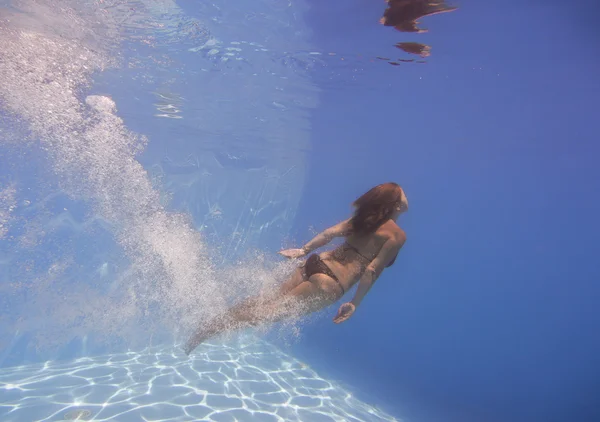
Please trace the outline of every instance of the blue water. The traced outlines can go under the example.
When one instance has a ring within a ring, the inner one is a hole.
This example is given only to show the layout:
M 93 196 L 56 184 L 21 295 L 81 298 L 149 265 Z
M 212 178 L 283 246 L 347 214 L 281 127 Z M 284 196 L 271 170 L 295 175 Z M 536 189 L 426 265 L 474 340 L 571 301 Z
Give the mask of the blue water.
M 386 3 L 369 1 L 235 2 L 157 1 L 52 3 L 2 0 L 0 8 L 0 420 L 188 420 L 413 421 L 418 422 L 597 421 L 600 371 L 598 260 L 600 170 L 596 164 L 600 83 L 599 34 L 593 20 L 596 4 L 547 2 L 455 3 L 459 10 L 421 19 L 429 33 L 403 33 L 378 24 Z M 281 279 L 286 270 L 274 253 L 282 247 L 303 244 L 317 232 L 348 216 L 352 200 L 371 187 L 386 180 L 401 183 L 410 201 L 410 211 L 399 219 L 409 238 L 395 265 L 385 272 L 352 319 L 338 326 L 331 323 L 336 305 L 311 318 L 211 341 L 186 359 L 179 348 L 187 327 L 236 298 Z M 398 58 L 422 59 L 396 49 L 393 44 L 409 41 L 431 45 L 431 55 L 418 62 L 387 63 Z

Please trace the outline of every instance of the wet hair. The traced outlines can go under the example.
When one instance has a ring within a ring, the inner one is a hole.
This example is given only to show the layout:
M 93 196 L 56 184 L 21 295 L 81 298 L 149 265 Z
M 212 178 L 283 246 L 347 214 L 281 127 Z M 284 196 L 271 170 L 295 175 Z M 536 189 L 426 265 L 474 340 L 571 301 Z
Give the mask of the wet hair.
M 353 233 L 359 235 L 366 235 L 374 232 L 385 222 L 390 219 L 399 206 L 403 205 L 403 190 L 397 183 L 389 182 L 374 187 L 354 201 L 352 205 L 356 208 L 353 216 L 350 221 L 351 228 Z

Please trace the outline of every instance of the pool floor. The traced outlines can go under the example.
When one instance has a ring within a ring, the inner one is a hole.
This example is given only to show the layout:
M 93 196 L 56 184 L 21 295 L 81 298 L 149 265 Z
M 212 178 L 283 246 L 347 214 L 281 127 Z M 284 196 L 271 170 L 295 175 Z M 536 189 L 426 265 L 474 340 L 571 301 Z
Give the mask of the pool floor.
M 287 421 L 317 422 L 326 421 L 397 421 L 392 416 L 356 399 L 346 390 L 322 378 L 313 370 L 269 343 L 255 338 L 250 344 L 235 347 L 219 344 L 203 344 L 188 358 L 179 349 L 172 347 L 155 347 L 141 351 L 82 358 L 65 362 L 49 362 L 0 369 L 0 420 L 4 422 L 80 420 L 117 422 L 134 421 Z

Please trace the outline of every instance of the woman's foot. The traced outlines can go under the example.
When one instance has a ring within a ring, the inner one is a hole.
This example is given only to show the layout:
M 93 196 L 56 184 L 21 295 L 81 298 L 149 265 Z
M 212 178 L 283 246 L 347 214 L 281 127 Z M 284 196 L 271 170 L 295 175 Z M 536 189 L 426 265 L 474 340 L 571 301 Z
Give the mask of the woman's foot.
M 185 354 L 189 356 L 189 354 L 201 344 L 209 338 L 217 334 L 219 330 L 215 330 L 213 325 L 212 329 L 210 326 L 206 327 L 199 327 L 193 335 L 189 339 L 184 346 L 184 350 Z
M 188 357 L 192 351 L 197 347 L 199 343 L 196 343 L 195 338 L 196 338 L 196 334 L 194 334 L 194 335 L 190 337 L 184 345 L 183 348 L 184 352 Z

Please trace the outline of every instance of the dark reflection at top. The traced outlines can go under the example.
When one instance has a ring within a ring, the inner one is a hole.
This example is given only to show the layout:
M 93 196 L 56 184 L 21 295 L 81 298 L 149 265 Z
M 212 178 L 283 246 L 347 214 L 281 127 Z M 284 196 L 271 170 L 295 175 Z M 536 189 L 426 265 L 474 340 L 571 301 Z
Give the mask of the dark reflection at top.
M 424 58 L 430 56 L 431 47 L 425 44 L 414 42 L 398 42 L 395 46 L 400 49 L 408 53 L 418 55 Z
M 383 25 L 395 27 L 398 31 L 405 32 L 417 32 L 415 33 L 427 32 L 427 29 L 417 28 L 418 20 L 423 17 L 441 13 L 450 12 L 458 8 L 446 5 L 444 1 L 428 0 L 388 0 L 388 7 L 385 11 L 383 16 L 380 21 Z
M 380 21 L 384 26 L 393 26 L 397 31 L 404 32 L 420 33 L 427 32 L 427 29 L 417 27 L 420 19 L 427 16 L 436 14 L 454 11 L 458 7 L 453 7 L 446 4 L 444 0 L 387 0 L 388 4 L 388 8 L 384 11 L 384 14 Z M 424 58 L 430 56 L 431 47 L 425 44 L 414 42 L 399 42 L 394 46 L 410 54 L 414 54 Z M 389 64 L 396 65 L 407 60 L 399 59 Z

